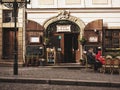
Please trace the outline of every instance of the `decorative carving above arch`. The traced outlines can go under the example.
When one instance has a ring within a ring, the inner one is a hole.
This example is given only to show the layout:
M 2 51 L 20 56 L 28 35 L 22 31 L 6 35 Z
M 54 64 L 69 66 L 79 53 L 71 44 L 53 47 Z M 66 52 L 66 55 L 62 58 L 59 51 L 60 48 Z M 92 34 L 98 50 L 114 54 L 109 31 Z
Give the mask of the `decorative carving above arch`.
M 67 19 L 69 18 L 70 12 L 68 11 L 64 11 L 66 10 L 62 11 L 58 14 L 58 19 L 62 20 Z

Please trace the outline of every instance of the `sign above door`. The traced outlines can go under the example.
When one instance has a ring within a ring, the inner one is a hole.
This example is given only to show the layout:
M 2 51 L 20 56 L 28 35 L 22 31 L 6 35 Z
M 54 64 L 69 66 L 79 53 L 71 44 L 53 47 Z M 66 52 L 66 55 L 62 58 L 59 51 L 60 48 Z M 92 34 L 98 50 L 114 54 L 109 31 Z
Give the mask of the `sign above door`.
M 58 25 L 56 26 L 57 28 L 57 32 L 71 32 L 71 25 Z

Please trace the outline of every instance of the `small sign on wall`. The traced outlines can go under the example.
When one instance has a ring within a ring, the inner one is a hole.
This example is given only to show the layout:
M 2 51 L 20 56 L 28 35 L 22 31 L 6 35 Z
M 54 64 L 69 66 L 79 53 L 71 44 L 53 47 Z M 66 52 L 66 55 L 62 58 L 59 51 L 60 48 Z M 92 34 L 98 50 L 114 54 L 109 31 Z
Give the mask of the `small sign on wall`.
M 58 25 L 56 26 L 57 28 L 57 32 L 71 32 L 71 25 Z
M 40 38 L 38 37 L 30 37 L 30 43 L 40 43 Z
M 89 42 L 98 42 L 98 37 L 96 36 L 93 36 L 89 37 Z

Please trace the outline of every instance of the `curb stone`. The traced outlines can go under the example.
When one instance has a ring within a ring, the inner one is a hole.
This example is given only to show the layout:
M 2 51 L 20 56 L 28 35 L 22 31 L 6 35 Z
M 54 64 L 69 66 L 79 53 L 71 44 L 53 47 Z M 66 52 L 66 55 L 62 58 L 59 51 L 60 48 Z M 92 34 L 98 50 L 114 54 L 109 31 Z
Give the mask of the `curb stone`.
M 43 84 L 58 85 L 69 85 L 84 86 L 91 86 L 106 87 L 119 87 L 120 89 L 120 82 L 116 82 L 102 81 L 98 81 L 84 80 L 78 80 L 64 79 L 52 79 L 38 78 L 24 78 L 18 77 L 20 78 L 16 77 L 0 77 L 0 82 L 16 83 L 30 83 L 39 84 Z

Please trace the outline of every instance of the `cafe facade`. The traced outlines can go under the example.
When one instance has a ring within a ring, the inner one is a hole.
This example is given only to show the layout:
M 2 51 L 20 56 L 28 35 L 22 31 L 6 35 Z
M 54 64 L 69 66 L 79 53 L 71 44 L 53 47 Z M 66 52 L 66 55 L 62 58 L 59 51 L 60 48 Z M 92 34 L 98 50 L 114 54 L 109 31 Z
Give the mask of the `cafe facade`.
M 119 0 L 99 0 L 101 1 L 95 0 L 49 0 L 51 1 L 45 0 L 31 0 L 30 4 L 27 5 L 27 9 L 21 8 L 19 9 L 17 26 L 18 28 L 17 32 L 18 50 L 18 61 L 19 65 L 24 65 L 27 61 L 27 65 L 29 63 L 28 61 L 32 59 L 37 60 L 41 60 L 46 61 L 44 62 L 48 64 L 69 63 L 79 63 L 82 56 L 83 51 L 87 51 L 90 47 L 94 48 L 94 52 L 97 52 L 97 48 L 100 47 L 102 48 L 102 53 L 103 55 L 112 54 L 116 51 L 118 55 L 119 54 L 120 46 L 120 5 Z M 1 39 L 0 46 L 0 57 L 1 57 L 0 61 L 1 65 L 5 65 L 12 64 L 14 60 L 13 54 L 14 36 L 14 21 L 12 18 L 12 14 L 11 9 L 6 8 L 3 4 L 0 7 L 0 35 Z

